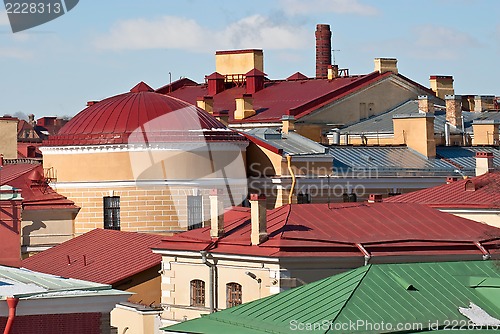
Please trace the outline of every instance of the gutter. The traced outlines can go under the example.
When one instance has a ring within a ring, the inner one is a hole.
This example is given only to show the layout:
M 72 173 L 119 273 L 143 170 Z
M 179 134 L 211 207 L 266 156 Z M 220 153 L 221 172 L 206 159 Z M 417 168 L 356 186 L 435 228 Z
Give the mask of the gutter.
M 6 300 L 8 305 L 9 311 L 9 313 L 5 329 L 4 330 L 4 334 L 9 334 L 11 330 L 11 328 L 13 324 L 16 313 L 16 308 L 18 304 L 19 300 L 19 298 L 11 297 L 7 297 Z
M 214 313 L 216 308 L 215 302 L 216 298 L 215 291 L 217 291 L 217 287 L 215 277 L 216 265 L 214 260 L 214 263 L 210 263 L 207 258 L 207 251 L 203 250 L 201 251 L 200 251 L 202 262 L 210 268 L 209 281 L 209 297 L 210 309 L 210 313 Z
M 291 162 L 292 158 L 290 154 L 286 156 L 287 160 L 287 164 L 288 170 L 291 175 L 292 179 L 292 183 L 291 188 L 289 194 L 289 199 L 288 197 L 289 204 L 292 204 L 293 193 L 294 191 L 296 181 L 296 177 L 291 167 Z

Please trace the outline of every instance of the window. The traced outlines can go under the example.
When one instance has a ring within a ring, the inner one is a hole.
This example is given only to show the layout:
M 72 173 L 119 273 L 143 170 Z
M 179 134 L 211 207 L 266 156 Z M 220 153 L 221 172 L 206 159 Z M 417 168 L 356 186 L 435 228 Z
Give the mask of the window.
M 240 284 L 236 283 L 228 283 L 226 286 L 226 307 L 228 308 L 242 304 L 242 287 Z
M 203 227 L 202 200 L 202 196 L 187 196 L 188 230 L 199 228 Z
M 104 220 L 104 228 L 107 229 L 120 230 L 120 196 L 108 196 L 103 198 Z
M 201 280 L 193 280 L 190 282 L 191 288 L 191 300 L 190 305 L 193 306 L 205 306 L 205 282 Z
M 300 204 L 304 204 L 311 203 L 311 199 L 310 194 L 306 193 L 299 192 L 297 196 L 297 203 Z

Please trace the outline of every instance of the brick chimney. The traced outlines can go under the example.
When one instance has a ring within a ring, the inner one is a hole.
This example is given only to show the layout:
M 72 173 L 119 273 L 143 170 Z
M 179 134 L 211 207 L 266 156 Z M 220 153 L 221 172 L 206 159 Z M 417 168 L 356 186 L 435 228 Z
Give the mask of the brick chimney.
M 0 118 L 0 151 L 4 156 L 5 159 L 16 159 L 18 154 L 17 149 L 17 126 L 19 121 L 16 117 L 5 116 Z
M 220 238 L 224 236 L 224 211 L 222 197 L 222 189 L 212 189 L 209 196 L 210 202 L 210 213 L 211 221 L 210 236 L 213 238 Z
M 250 194 L 251 218 L 251 245 L 258 245 L 267 240 L 268 239 L 267 226 L 266 199 L 266 195 Z
M 215 72 L 206 77 L 208 88 L 208 95 L 213 96 L 223 91 L 224 91 L 225 86 L 224 88 L 225 77 L 217 72 Z
M 249 117 L 255 115 L 256 112 L 253 107 L 253 99 L 252 94 L 241 94 L 235 98 L 236 106 L 236 108 L 234 114 L 234 119 L 237 120 L 241 120 Z
M 198 97 L 197 100 L 197 107 L 201 108 L 202 109 L 211 114 L 213 114 L 213 107 L 214 103 L 213 96 L 212 96 L 206 95 L 208 96 Z
M 255 93 L 263 89 L 264 87 L 264 79 L 266 75 L 265 73 L 255 68 L 245 74 L 246 78 L 246 93 L 251 94 Z
M 454 95 L 453 81 L 454 81 L 453 77 L 451 76 L 437 75 L 432 75 L 429 80 L 431 89 L 435 92 L 438 97 L 442 99 L 445 99 L 445 95 Z
M 396 74 L 398 73 L 397 63 L 397 59 L 395 58 L 375 58 L 374 61 L 375 66 L 374 69 L 375 72 L 383 73 L 388 72 L 392 72 Z
M 476 112 L 480 112 L 489 110 L 494 109 L 494 96 L 475 96 L 474 99 L 474 111 Z
M 446 121 L 457 128 L 461 128 L 462 106 L 462 101 L 461 96 L 457 95 L 445 95 L 446 107 Z
M 476 161 L 476 176 L 479 176 L 493 171 L 494 169 L 494 164 L 493 162 L 494 156 L 492 152 L 476 152 L 476 157 L 475 155 Z
M 316 30 L 315 34 L 316 40 L 316 78 L 322 78 L 326 79 L 328 75 L 328 65 L 331 65 L 331 49 L 332 51 L 331 40 L 332 34 L 330 30 L 330 26 L 326 24 L 318 24 Z
M 420 95 L 422 96 L 418 96 L 418 110 L 426 113 L 434 113 L 434 104 L 429 98 L 427 95 Z

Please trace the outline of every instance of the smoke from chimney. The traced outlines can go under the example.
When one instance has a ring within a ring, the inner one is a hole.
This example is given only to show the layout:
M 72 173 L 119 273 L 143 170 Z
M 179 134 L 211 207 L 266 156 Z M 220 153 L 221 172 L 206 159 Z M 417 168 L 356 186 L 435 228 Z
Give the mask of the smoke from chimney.
M 316 38 L 316 78 L 328 78 L 328 66 L 331 65 L 331 49 L 332 51 L 331 42 L 331 38 L 332 34 L 330 30 L 330 26 L 326 24 L 318 24 L 315 34 Z

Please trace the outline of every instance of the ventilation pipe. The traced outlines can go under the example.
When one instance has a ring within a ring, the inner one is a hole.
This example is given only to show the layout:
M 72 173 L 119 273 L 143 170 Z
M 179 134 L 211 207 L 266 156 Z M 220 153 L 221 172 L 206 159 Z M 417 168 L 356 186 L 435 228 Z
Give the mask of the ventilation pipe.
M 9 313 L 5 329 L 4 330 L 4 334 L 9 334 L 11 330 L 14 320 L 16 313 L 16 308 L 20 299 L 12 297 L 7 297 L 6 299 L 9 310 Z
M 450 123 L 446 122 L 445 123 L 444 127 L 445 137 L 445 144 L 446 146 L 450 146 L 451 144 L 451 137 L 450 130 L 451 132 L 451 127 Z

